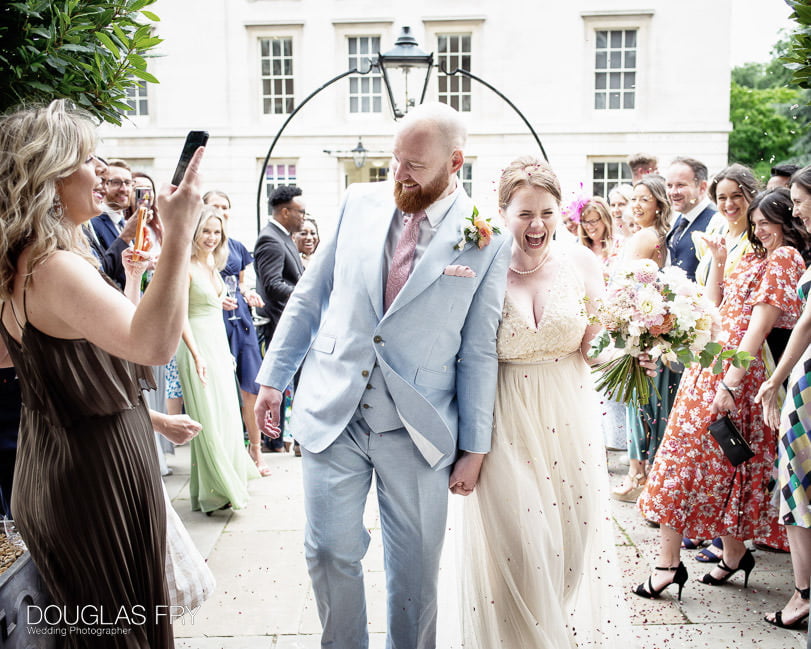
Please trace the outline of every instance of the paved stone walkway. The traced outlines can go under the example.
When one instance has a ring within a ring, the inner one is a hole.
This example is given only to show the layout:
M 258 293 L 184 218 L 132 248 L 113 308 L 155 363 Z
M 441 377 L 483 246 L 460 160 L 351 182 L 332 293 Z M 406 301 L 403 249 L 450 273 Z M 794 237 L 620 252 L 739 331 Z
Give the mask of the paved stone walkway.
M 174 504 L 218 580 L 217 590 L 196 615 L 193 625 L 187 617 L 174 626 L 178 649 L 319 649 L 320 628 L 303 556 L 303 513 L 300 460 L 291 454 L 265 454 L 273 475 L 250 483 L 251 501 L 247 510 L 217 512 L 209 517 L 190 510 L 188 491 L 189 447 L 181 447 L 168 462 L 175 472 L 165 480 Z M 736 575 L 726 587 L 711 587 L 695 582 L 707 569 L 693 560 L 694 551 L 683 553 L 690 575 L 680 605 L 672 593 L 655 602 L 628 595 L 627 599 L 640 649 L 805 649 L 805 634 L 778 629 L 761 621 L 765 613 L 781 608 L 793 589 L 789 555 L 760 552 L 747 589 L 743 588 L 743 575 Z M 626 590 L 646 579 L 655 556 L 657 532 L 642 521 L 631 504 L 613 502 L 617 544 Z M 370 497 L 366 522 L 373 535 L 365 563 L 371 649 L 385 649 L 385 593 L 379 525 L 374 498 Z M 438 649 L 459 648 L 447 635 L 455 614 L 454 587 L 446 573 L 442 584 Z M 618 483 L 626 468 L 620 464 L 620 453 L 608 453 L 613 483 Z

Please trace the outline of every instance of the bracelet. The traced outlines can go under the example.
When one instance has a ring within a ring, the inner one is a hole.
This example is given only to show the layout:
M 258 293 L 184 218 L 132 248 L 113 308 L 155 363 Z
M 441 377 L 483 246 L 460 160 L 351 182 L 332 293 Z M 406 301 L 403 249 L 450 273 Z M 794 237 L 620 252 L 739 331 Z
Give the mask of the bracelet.
M 741 390 L 741 386 L 737 386 L 736 388 L 731 388 L 725 383 L 722 378 L 720 381 L 720 386 L 728 392 L 735 402 L 736 396 L 736 392 L 739 392 Z

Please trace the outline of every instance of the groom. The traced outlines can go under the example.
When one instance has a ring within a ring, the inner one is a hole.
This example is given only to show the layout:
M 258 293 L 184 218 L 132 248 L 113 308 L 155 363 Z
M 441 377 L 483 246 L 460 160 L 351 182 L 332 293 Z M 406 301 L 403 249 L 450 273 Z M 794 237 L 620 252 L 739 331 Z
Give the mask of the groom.
M 334 239 L 322 245 L 288 302 L 257 378 L 261 386 L 255 409 L 260 428 L 272 437 L 278 434 L 281 394 L 303 362 L 290 425 L 302 447 L 306 515 L 306 557 L 323 629 L 321 646 L 336 649 L 366 649 L 368 642 L 362 563 L 370 538 L 362 517 L 373 474 L 376 480 L 384 548 L 388 598 L 388 649 L 434 649 L 436 632 L 438 567 L 447 515 L 447 489 L 464 496 L 472 492 L 490 442 L 497 368 L 495 341 L 502 305 L 511 244 L 499 234 L 480 248 L 471 241 L 456 249 L 475 207 L 456 180 L 464 159 L 465 129 L 457 112 L 445 104 L 424 104 L 412 110 L 401 123 L 395 138 L 391 170 L 395 186 L 381 183 L 351 185 L 343 202 Z

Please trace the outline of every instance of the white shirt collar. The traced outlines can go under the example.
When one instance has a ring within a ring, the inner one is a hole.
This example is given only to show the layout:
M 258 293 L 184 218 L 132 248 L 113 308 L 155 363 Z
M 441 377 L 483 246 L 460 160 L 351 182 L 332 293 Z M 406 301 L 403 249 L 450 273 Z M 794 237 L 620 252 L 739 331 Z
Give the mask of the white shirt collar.
M 291 236 L 291 233 L 279 222 L 272 217 L 271 217 L 269 221 L 270 223 L 274 225 L 282 231 L 285 235 L 290 236 Z
M 710 198 L 706 196 L 701 200 L 690 210 L 686 213 L 681 215 L 690 223 L 692 223 L 696 217 L 708 207 L 710 203 Z
M 428 220 L 432 228 L 436 228 L 441 223 L 450 207 L 456 199 L 461 191 L 463 191 L 461 183 L 457 182 L 455 190 L 447 196 L 436 201 L 425 209 Z
M 123 218 L 123 210 L 116 210 L 111 207 L 105 203 L 104 205 L 105 207 L 104 212 L 108 213 L 107 214 L 112 222 L 117 223 Z

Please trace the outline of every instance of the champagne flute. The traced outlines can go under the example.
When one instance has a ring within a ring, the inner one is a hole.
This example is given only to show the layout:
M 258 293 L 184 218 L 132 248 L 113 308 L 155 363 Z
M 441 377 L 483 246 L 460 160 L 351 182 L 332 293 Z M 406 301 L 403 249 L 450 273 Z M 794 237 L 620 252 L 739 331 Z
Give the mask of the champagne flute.
M 236 301 L 238 299 L 236 298 L 238 283 L 238 278 L 233 275 L 227 275 L 224 279 L 225 284 L 227 291 L 228 296 Z M 231 316 L 227 320 L 238 320 L 238 316 L 236 314 L 236 310 L 231 312 Z

